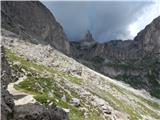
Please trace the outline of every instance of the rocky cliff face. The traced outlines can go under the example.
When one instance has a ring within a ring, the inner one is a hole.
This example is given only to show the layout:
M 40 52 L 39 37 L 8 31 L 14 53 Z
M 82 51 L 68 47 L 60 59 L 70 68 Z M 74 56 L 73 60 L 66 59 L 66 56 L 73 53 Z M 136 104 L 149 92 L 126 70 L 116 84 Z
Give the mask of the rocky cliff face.
M 91 44 L 95 43 L 95 41 L 91 33 L 89 32 L 91 31 L 87 31 L 87 32 L 83 38 L 83 39 L 78 42 L 84 43 L 88 44 L 86 43 Z
M 13 117 L 14 107 L 15 105 L 13 101 L 13 97 L 7 90 L 7 85 L 12 81 L 11 77 L 12 79 L 11 72 L 11 68 L 9 66 L 8 62 L 5 57 L 4 54 L 4 49 L 2 46 L 1 51 L 1 66 L 2 64 L 1 69 L 1 116 L 2 114 L 1 118 L 4 120 L 7 120 L 12 118 Z
M 126 41 L 118 40 L 113 40 L 106 43 L 99 44 L 101 43 L 96 43 L 95 47 L 96 48 L 91 50 L 94 51 L 95 54 L 89 57 L 98 56 L 96 55 L 101 56 L 109 58 L 113 60 L 134 60 L 132 59 L 138 60 L 140 57 L 145 56 L 145 53 L 154 53 L 152 54 L 158 53 L 156 54 L 160 53 L 160 16 L 153 20 L 153 22 L 151 24 L 147 25 L 145 29 L 138 33 L 134 40 L 124 40 Z M 94 38 L 88 37 L 84 37 L 83 40 L 87 39 L 87 41 L 91 41 L 90 42 L 94 40 Z M 79 48 L 77 46 L 77 50 L 78 49 L 80 48 L 81 49 L 80 45 Z M 70 43 L 73 44 L 75 43 Z M 91 34 L 90 36 L 92 36 Z M 88 40 L 89 38 L 90 40 Z
M 137 88 L 141 88 L 145 89 L 150 92 L 153 96 L 160 97 L 158 93 L 156 92 L 160 90 L 158 87 L 160 86 L 159 68 L 160 70 L 160 17 L 156 17 L 151 24 L 147 25 L 145 29 L 138 33 L 134 40 L 128 40 L 124 41 L 120 40 L 115 40 L 105 43 L 95 43 L 95 45 L 91 48 L 88 47 L 82 50 L 82 46 L 80 44 L 76 43 L 71 43 L 71 49 L 75 49 L 70 51 L 74 52 L 72 54 L 72 55 L 84 64 L 104 74 L 117 79 L 122 80 Z
M 30 39 L 30 41 L 36 43 L 49 44 L 59 50 L 67 54 L 69 54 L 69 48 L 70 48 L 68 40 L 60 24 L 56 21 L 54 17 L 51 13 L 43 4 L 38 1 L 28 1 L 24 2 L 17 1 L 19 2 L 9 1 L 2 1 L 1 4 L 2 24 L 2 28 L 9 30 L 18 34 L 21 36 L 23 36 L 28 39 L 29 37 Z
M 151 24 L 147 25 L 145 29 L 138 33 L 139 34 L 135 37 L 134 41 L 139 43 L 138 45 L 138 49 L 141 49 L 145 51 L 145 52 L 156 53 L 160 53 L 160 16 L 156 18 L 156 20 L 155 18 Z
M 76 58 L 87 58 L 89 53 L 90 56 L 92 51 L 93 53 L 94 51 L 94 49 L 97 44 L 97 43 L 92 36 L 93 35 L 89 32 L 91 31 L 87 31 L 87 33 L 85 35 L 80 41 L 76 42 L 72 41 L 74 42 L 70 42 L 71 50 L 70 49 L 72 56 L 76 56 Z

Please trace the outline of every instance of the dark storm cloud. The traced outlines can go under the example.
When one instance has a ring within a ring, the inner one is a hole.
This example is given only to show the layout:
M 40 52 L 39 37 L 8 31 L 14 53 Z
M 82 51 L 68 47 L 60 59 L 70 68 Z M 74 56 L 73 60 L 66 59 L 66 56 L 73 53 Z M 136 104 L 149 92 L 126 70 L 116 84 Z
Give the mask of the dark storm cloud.
M 55 2 L 51 1 L 53 2 L 43 2 L 52 12 L 53 14 L 56 18 L 58 22 L 62 25 L 70 40 L 78 40 L 82 38 L 88 29 L 89 30 L 90 30 L 96 40 L 101 42 L 103 41 L 107 41 L 112 39 L 116 39 L 120 38 L 125 39 L 131 37 L 129 36 L 128 25 L 130 24 L 136 20 L 141 13 L 142 15 L 142 9 L 147 6 L 153 3 L 149 2 Z

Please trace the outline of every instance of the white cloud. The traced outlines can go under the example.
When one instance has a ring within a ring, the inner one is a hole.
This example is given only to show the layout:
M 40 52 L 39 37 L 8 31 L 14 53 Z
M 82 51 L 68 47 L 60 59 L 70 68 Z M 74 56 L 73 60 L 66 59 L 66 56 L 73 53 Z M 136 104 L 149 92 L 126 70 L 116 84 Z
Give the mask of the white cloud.
M 144 8 L 136 21 L 132 23 L 128 26 L 128 30 L 130 33 L 130 35 L 128 37 L 132 38 L 136 36 L 138 32 L 145 28 L 145 26 L 152 22 L 153 19 L 160 15 L 160 2 L 159 0 L 155 0 L 153 1 L 154 3 Z
M 43 0 L 43 4 L 44 4 L 49 8 L 56 18 L 56 19 L 63 27 L 70 40 L 78 40 L 82 38 L 88 29 L 89 30 L 90 30 L 96 40 L 100 42 L 103 42 L 115 39 L 131 39 L 141 30 L 155 18 L 158 16 L 160 11 L 158 11 L 159 7 L 158 0 L 153 1 L 149 0 L 116 0 L 116 3 L 115 1 L 103 2 L 95 1 L 97 2 L 72 2 L 74 1 L 68 2 L 44 2 Z M 117 2 L 120 1 L 122 2 Z

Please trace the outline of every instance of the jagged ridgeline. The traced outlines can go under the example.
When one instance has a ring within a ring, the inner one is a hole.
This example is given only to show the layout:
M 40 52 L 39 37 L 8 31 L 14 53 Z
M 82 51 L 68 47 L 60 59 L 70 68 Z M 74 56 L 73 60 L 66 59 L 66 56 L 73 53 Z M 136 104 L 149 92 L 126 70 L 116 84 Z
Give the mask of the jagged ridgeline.
M 137 36 L 132 40 L 124 40 L 126 41 L 118 40 L 113 40 L 106 43 L 97 43 L 94 39 L 91 34 L 87 33 L 85 37 L 79 42 L 71 42 L 71 53 L 78 61 L 99 72 L 103 74 L 111 77 L 117 80 L 120 80 L 131 85 L 133 87 L 137 89 L 144 89 L 149 92 L 152 96 L 159 98 L 160 98 L 160 16 L 155 19 L 148 25 L 147 25 L 145 29 L 139 32 Z
M 146 46 L 146 42 L 142 42 L 144 45 L 139 44 L 141 39 L 146 40 L 142 37 L 136 37 L 132 44 L 128 41 L 124 42 L 120 41 L 113 41 L 103 44 L 96 43 L 89 30 L 82 41 L 78 43 L 70 43 L 67 38 L 63 30 L 63 29 L 50 12 L 41 2 L 37 1 L 20 2 L 6 1 L 1 2 L 2 8 L 1 12 L 2 16 L 2 45 L 3 45 L 1 53 L 2 63 L 1 79 L 2 87 L 1 106 L 2 120 L 84 120 L 143 120 L 147 119 L 152 120 L 158 120 L 160 117 L 160 100 L 152 97 L 145 92 L 134 89 L 128 85 L 105 76 L 91 69 L 99 71 L 102 67 L 106 73 L 111 76 L 112 74 L 106 71 L 125 68 L 126 72 L 134 68 L 128 65 L 133 64 L 132 59 L 125 59 L 122 65 L 122 57 L 117 57 L 116 52 L 116 45 L 119 49 L 125 47 L 126 50 L 131 45 L 132 47 L 134 42 L 137 50 L 131 49 L 131 55 L 133 50 L 136 60 L 134 60 L 135 65 L 142 63 L 148 63 L 147 65 L 139 66 L 138 67 L 143 67 L 146 71 L 151 69 L 148 75 L 159 75 L 159 73 L 154 72 L 159 68 L 157 64 L 158 56 L 153 58 L 153 54 L 158 55 L 159 51 L 158 40 L 156 36 L 155 39 L 157 47 Z M 151 84 L 148 81 L 148 90 L 152 89 L 151 85 L 158 89 L 158 83 Z M 159 35 L 156 31 L 157 27 L 156 26 L 151 36 Z M 105 49 L 111 51 L 105 53 Z M 151 57 L 147 58 L 150 52 Z M 148 64 L 154 65 L 151 68 Z M 142 74 L 135 71 L 138 75 Z M 144 52 L 138 52 L 140 49 Z M 145 56 L 141 58 L 142 53 Z M 83 63 L 83 64 L 77 62 L 77 60 Z M 84 65 L 86 65 L 93 68 L 89 68 Z M 71 56 L 71 57 L 66 56 L 66 54 Z M 113 50 L 115 53 L 111 54 Z M 154 62 L 151 58 L 156 60 Z M 156 80 L 157 82 L 157 76 L 155 76 Z M 140 87 L 143 85 L 139 83 Z M 104 46 L 102 50 L 101 46 Z M 72 57 L 76 58 L 76 60 L 72 58 Z M 137 71 L 137 66 L 135 68 Z

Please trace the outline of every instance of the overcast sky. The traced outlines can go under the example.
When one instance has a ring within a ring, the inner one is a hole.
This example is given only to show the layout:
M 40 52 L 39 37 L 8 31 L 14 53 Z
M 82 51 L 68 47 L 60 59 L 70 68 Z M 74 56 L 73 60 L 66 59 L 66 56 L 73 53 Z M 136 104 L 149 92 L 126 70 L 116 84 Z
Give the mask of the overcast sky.
M 133 39 L 140 30 L 141 30 L 155 18 L 159 15 L 160 15 L 160 1 L 158 5 L 159 0 L 155 0 L 149 1 L 151 0 L 140 1 L 136 1 L 132 0 L 134 1 L 105 1 L 97 2 L 89 1 L 87 2 L 83 1 L 75 2 L 63 1 L 55 2 L 56 1 L 41 2 L 44 4 L 48 7 L 55 17 L 58 22 L 62 25 L 67 35 L 70 40 L 80 40 L 85 34 L 87 30 L 91 30 L 90 31 L 93 35 L 96 41 L 103 42 L 116 39 Z

